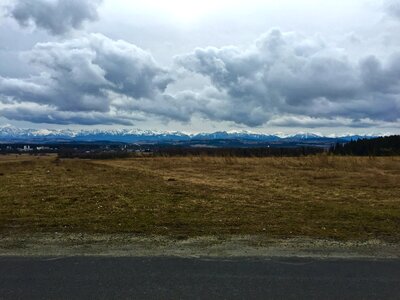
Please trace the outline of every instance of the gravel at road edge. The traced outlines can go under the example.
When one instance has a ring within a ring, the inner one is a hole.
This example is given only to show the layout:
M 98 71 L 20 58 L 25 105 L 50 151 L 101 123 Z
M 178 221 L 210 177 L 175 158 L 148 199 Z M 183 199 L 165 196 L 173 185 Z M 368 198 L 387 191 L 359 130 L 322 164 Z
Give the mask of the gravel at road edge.
M 137 257 L 144 256 L 207 257 L 295 257 L 330 258 L 382 258 L 386 259 L 400 258 L 400 243 L 390 243 L 378 240 L 360 241 L 348 241 L 318 240 L 306 238 L 277 239 L 271 240 L 264 236 L 253 235 L 243 236 L 209 236 L 190 238 L 174 238 L 162 236 L 138 236 L 126 234 L 107 235 L 95 234 L 39 233 L 35 234 L 0 235 L 0 256 L 133 256 Z

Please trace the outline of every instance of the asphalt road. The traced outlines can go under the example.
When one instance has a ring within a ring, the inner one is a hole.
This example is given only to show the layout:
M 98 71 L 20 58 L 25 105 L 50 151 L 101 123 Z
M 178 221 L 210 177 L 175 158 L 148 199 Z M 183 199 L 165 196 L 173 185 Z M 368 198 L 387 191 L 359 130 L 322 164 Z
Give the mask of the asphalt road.
M 248 259 L 226 259 L 140 258 L 81 257 L 69 258 L 38 258 L 0 257 L 0 299 L 400 299 L 400 260 L 327 260 L 305 259 Z

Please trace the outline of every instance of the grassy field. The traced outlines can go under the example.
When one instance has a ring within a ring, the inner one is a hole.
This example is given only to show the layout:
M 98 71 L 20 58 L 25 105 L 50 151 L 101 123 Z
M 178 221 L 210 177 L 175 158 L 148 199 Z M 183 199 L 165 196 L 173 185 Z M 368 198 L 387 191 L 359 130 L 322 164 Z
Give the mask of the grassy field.
M 299 237 L 328 238 L 343 240 L 364 240 L 377 238 L 390 241 L 400 241 L 400 157 L 370 158 L 317 156 L 297 158 L 243 158 L 219 157 L 137 158 L 118 160 L 60 160 L 53 156 L 43 157 L 19 156 L 0 156 L 0 234 L 42 232 L 127 233 L 150 235 L 166 235 L 179 238 L 208 235 L 247 234 L 261 234 L 273 238 Z

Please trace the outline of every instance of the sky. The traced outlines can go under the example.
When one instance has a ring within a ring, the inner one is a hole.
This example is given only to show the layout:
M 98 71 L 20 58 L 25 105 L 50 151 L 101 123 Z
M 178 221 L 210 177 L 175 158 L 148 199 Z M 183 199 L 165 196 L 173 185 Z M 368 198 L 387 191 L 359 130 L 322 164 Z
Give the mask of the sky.
M 132 128 L 192 132 L 248 130 L 253 132 L 278 133 L 314 132 L 325 134 L 339 134 L 350 133 L 365 134 L 400 133 L 400 0 L 319 0 L 218 0 L 169 0 L 0 0 L 0 126 L 8 124 L 25 128 L 60 128 L 85 129 Z

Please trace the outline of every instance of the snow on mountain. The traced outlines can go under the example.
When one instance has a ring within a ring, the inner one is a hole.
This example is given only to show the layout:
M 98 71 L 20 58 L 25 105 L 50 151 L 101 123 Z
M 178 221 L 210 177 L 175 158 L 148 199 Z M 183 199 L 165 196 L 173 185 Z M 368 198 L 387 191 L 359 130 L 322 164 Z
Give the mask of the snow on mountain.
M 301 140 L 314 139 L 323 138 L 325 137 L 319 134 L 313 133 L 305 133 L 301 132 L 299 133 L 287 136 L 286 138 L 289 139 Z
M 51 129 L 22 129 L 10 125 L 0 126 L 0 140 L 4 142 L 29 141 L 102 141 L 129 142 L 149 141 L 153 142 L 172 141 L 209 140 L 243 140 L 265 142 L 271 142 L 283 140 L 292 141 L 317 140 L 320 139 L 338 139 L 347 141 L 356 140 L 362 138 L 371 138 L 379 135 L 353 135 L 349 134 L 341 136 L 325 136 L 315 133 L 308 133 L 302 132 L 290 135 L 276 134 L 268 134 L 256 133 L 248 131 L 223 131 L 211 133 L 205 133 L 189 134 L 177 131 L 173 132 L 133 129 L 119 129 L 103 130 L 99 129 L 89 130 Z
M 220 131 L 222 132 L 206 133 L 202 133 L 191 135 L 191 138 L 197 140 L 223 139 L 243 139 L 248 140 L 269 141 L 273 141 L 281 139 L 276 135 L 263 134 L 250 132 L 248 131 Z

